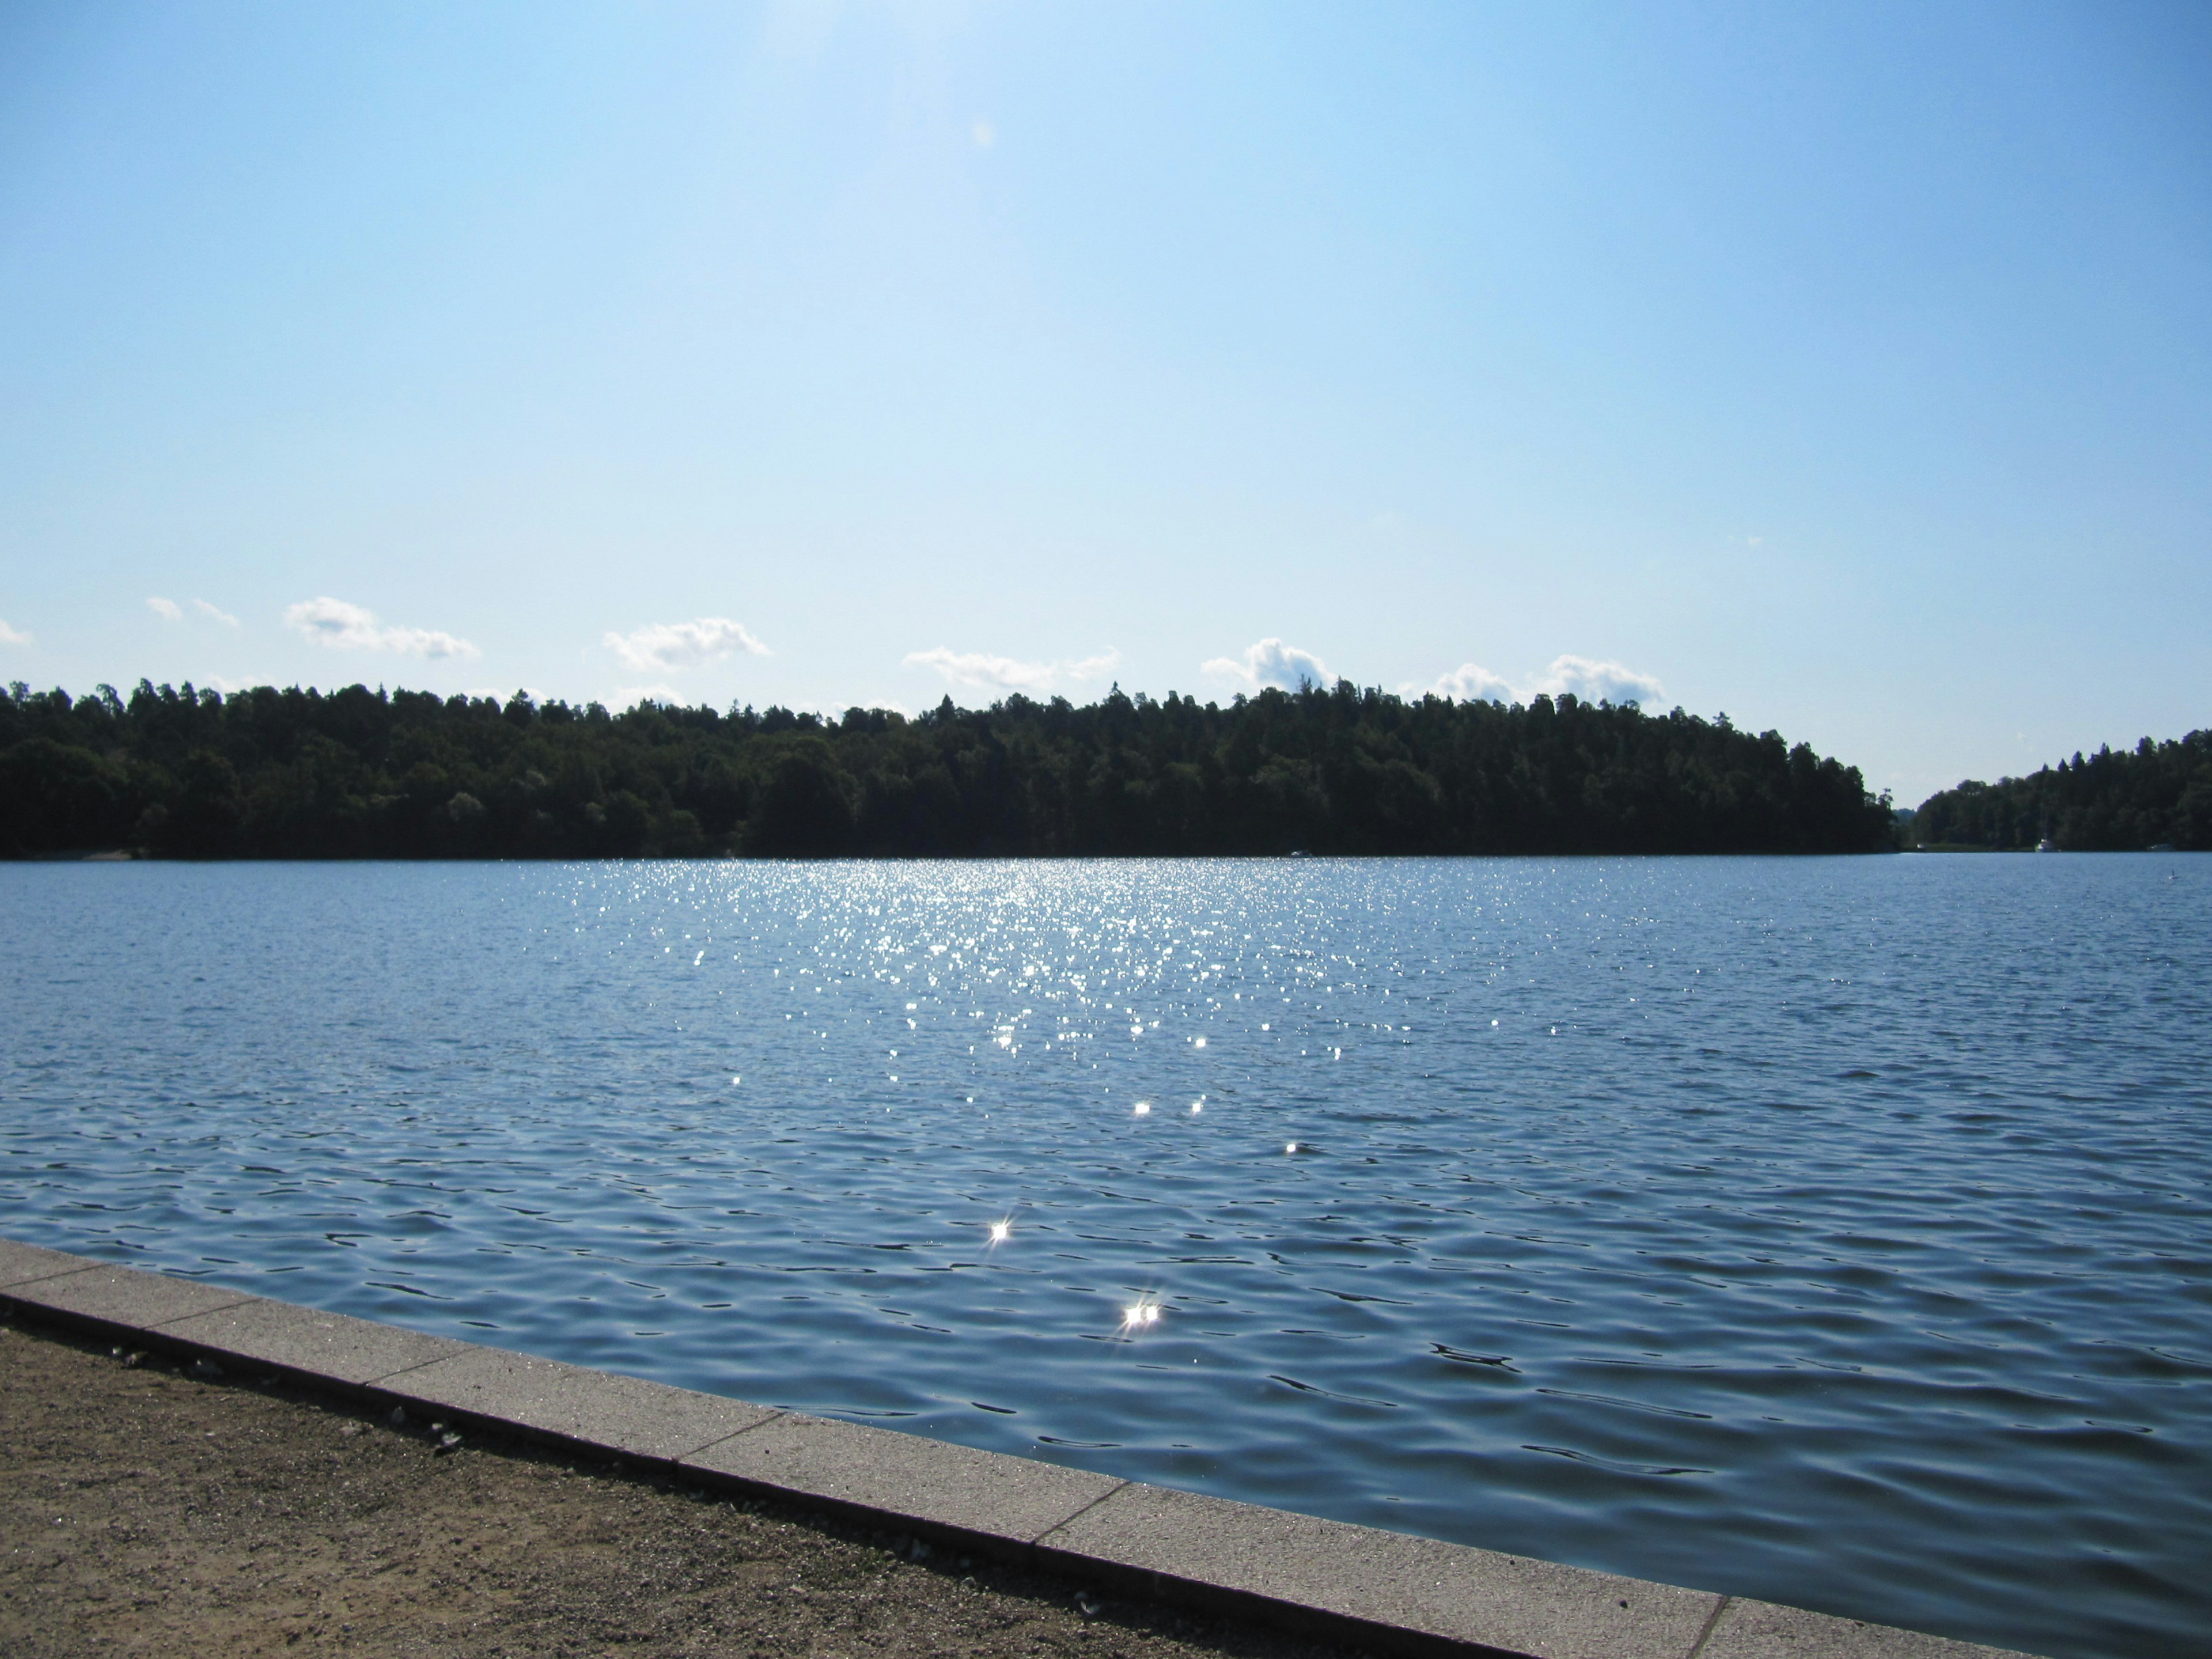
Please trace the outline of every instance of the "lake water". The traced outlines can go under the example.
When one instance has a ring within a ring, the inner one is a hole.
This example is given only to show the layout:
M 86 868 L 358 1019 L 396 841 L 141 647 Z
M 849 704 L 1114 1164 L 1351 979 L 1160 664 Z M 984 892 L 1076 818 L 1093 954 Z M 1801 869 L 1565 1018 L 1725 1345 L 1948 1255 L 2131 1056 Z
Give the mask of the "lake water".
M 702 1389 L 1309 1512 L 2066 1656 L 2203 1651 L 2212 1589 L 2212 859 L 2187 856 L 1735 860 L 0 866 L 0 1233 L 298 1301 Z

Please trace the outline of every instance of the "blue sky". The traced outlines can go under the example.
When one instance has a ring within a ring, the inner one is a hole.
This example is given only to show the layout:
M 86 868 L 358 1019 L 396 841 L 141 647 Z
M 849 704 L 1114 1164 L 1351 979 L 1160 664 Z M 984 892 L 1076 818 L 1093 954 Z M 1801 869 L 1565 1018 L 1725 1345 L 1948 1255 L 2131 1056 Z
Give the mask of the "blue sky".
M 368 684 L 831 708 L 1125 689 L 1217 696 L 1304 672 L 1472 696 L 1608 689 L 1811 740 L 1910 802 L 1950 781 L 2212 722 L 2212 14 L 2202 5 L 939 4 L 16 4 L 0 28 L 0 677 L 83 691 L 100 682 Z

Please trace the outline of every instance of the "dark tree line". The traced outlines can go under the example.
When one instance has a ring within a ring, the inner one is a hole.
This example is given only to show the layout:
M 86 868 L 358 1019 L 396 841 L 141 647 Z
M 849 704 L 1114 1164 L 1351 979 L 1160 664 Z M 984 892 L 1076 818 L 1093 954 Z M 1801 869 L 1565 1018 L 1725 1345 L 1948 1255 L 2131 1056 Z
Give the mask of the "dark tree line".
M 2212 850 L 2212 732 L 2199 731 L 2160 744 L 2144 737 L 2132 751 L 2104 749 L 2085 758 L 2081 753 L 2024 778 L 2002 778 L 1994 785 L 1970 780 L 1929 798 L 1914 814 L 1911 836 L 1917 842 L 2008 850 L 2034 848 L 2045 836 L 2069 851 L 2135 851 L 2164 844 L 2185 850 Z
M 1229 707 L 1114 693 L 1086 708 L 1015 696 L 981 711 L 943 703 L 917 718 L 857 708 L 834 720 L 786 711 L 639 705 L 630 710 L 366 690 L 178 690 L 143 683 L 127 701 L 106 686 L 85 699 L 15 685 L 0 703 L 0 849 L 16 856 L 115 847 L 185 858 L 527 857 L 1321 854 L 1837 853 L 1887 849 L 1893 842 L 1889 803 L 1869 796 L 1857 770 L 1729 722 L 1546 696 L 1524 706 L 1402 698 L 1350 685 L 1238 698 Z

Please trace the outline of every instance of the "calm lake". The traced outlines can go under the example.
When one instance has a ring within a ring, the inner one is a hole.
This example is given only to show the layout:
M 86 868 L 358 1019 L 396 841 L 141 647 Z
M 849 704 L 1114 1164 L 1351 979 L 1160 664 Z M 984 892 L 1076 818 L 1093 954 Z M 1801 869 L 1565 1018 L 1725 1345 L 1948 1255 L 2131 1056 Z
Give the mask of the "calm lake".
M 677 1383 L 1322 1515 L 2064 1656 L 2203 1650 L 2212 1601 L 2212 857 L 2061 855 L 1796 860 L 1321 860 L 910 865 L 0 866 L 0 1232 L 24 1240 Z

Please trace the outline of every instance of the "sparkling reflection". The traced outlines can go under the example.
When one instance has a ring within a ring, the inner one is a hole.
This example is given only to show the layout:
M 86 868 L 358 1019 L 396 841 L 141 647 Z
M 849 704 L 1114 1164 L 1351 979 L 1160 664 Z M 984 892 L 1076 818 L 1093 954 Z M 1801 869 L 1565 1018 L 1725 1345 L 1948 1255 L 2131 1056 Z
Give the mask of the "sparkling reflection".
M 2191 1652 L 2211 1624 L 2212 1306 L 2202 1299 L 2212 1141 L 2195 1133 L 2212 1091 L 2212 863 L 2110 860 L 1452 860 L 892 865 L 0 866 L 0 937 L 38 940 L 0 962 L 0 1232 L 299 1301 L 802 1410 L 850 1415 L 1115 1474 L 1692 1583 L 1717 1552 L 1744 1592 L 2067 1656 Z

